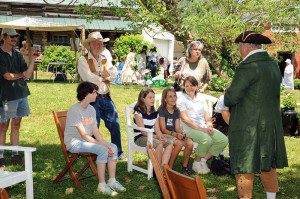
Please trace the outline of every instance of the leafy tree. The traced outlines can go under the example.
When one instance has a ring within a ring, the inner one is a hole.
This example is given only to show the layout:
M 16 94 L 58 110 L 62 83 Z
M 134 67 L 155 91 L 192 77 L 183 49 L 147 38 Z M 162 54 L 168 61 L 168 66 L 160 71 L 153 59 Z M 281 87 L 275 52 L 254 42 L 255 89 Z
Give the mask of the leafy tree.
M 121 58 L 125 56 L 130 52 L 132 46 L 133 47 L 136 49 L 136 53 L 139 53 L 144 45 L 147 46 L 147 49 L 150 49 L 150 43 L 144 40 L 142 36 L 137 34 L 138 35 L 130 34 L 126 34 L 116 39 L 114 45 L 114 52 L 117 57 L 116 61 L 120 61 Z
M 185 45 L 192 40 L 199 40 L 203 41 L 205 45 L 204 54 L 215 68 L 218 73 L 225 70 L 227 72 L 233 69 L 240 58 L 237 52 L 237 46 L 233 44 L 234 38 L 240 33 L 245 30 L 255 30 L 263 32 L 265 28 L 270 22 L 278 24 L 284 23 L 294 25 L 299 27 L 300 9 L 300 0 L 212 0 L 132 0 L 120 0 L 116 4 L 110 3 L 110 11 L 115 15 L 119 17 L 125 17 L 125 19 L 133 22 L 131 25 L 134 30 L 140 30 L 144 28 L 151 28 L 152 25 L 160 26 L 165 30 L 174 34 L 177 40 L 182 41 Z M 91 18 L 99 18 L 102 16 L 100 10 L 104 8 L 90 7 L 92 4 L 82 4 L 79 8 L 79 12 L 85 15 L 91 14 Z M 101 0 L 93 0 L 93 4 L 101 2 Z M 216 62 L 223 64 L 214 64 Z

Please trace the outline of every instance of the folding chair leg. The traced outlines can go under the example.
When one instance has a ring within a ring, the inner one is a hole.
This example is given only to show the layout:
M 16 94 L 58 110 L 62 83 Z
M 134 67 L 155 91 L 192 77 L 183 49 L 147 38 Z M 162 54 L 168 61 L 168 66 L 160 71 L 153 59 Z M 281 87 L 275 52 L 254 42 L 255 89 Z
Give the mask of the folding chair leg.
M 96 156 L 92 156 L 94 157 L 88 157 L 88 161 L 91 169 L 93 173 L 94 173 L 98 180 L 99 180 L 98 171 L 97 173 L 97 168 L 95 166 L 94 161 L 96 158 Z
M 59 174 L 53 181 L 53 183 L 59 183 L 62 178 L 70 168 L 75 161 L 78 157 L 78 155 L 75 155 L 70 161 L 69 158 L 66 160 L 67 165 Z
M 151 161 L 149 157 L 147 165 L 147 169 L 148 175 L 147 173 L 148 177 L 148 181 L 149 180 L 153 177 L 153 166 Z
M 128 172 L 132 172 L 133 168 L 132 169 L 133 163 L 133 154 L 132 147 L 130 146 L 128 146 L 128 155 L 127 168 Z
M 97 170 L 94 164 L 94 159 L 95 161 L 96 156 L 88 156 L 87 158 L 88 162 L 83 166 L 81 170 L 77 172 L 77 176 L 82 176 L 85 171 L 86 171 L 88 167 L 90 167 L 92 171 L 97 178 L 98 178 L 98 175 Z
M 70 167 L 69 172 L 76 185 L 79 187 L 77 188 L 83 188 L 83 185 L 81 184 L 76 176 L 76 175 L 72 167 Z

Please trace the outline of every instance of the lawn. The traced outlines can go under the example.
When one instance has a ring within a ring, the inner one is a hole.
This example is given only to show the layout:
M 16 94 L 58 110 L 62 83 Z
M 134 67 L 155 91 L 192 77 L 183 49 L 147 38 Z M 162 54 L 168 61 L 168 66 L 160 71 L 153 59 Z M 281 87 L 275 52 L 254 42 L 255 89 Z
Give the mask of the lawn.
M 30 82 L 29 85 L 31 92 L 29 99 L 32 114 L 28 118 L 24 118 L 21 128 L 20 139 L 20 145 L 37 147 L 37 151 L 33 155 L 34 186 L 35 198 L 106 198 L 101 194 L 96 192 L 97 182 L 96 177 L 83 180 L 84 188 L 79 190 L 72 181 L 65 181 L 59 184 L 52 184 L 52 180 L 63 168 L 65 164 L 58 136 L 51 112 L 53 110 L 62 110 L 67 109 L 76 102 L 76 83 L 70 83 L 34 82 Z M 281 190 L 277 198 L 295 198 L 299 197 L 300 177 L 300 147 L 300 138 L 285 137 L 290 167 L 279 170 L 279 182 Z M 117 178 L 127 189 L 126 193 L 122 193 L 116 198 L 161 198 L 160 190 L 157 182 L 153 179 L 148 181 L 146 175 L 136 171 L 128 174 L 127 169 L 126 162 L 119 162 L 117 168 Z M 125 106 L 135 101 L 141 88 L 140 86 L 125 86 L 111 85 L 112 97 L 118 110 L 121 123 L 122 141 L 124 150 L 127 151 L 124 110 Z M 228 176 L 224 177 L 218 177 L 211 174 L 200 176 L 203 180 L 209 196 L 215 196 L 218 198 L 236 198 L 237 194 L 235 187 L 235 182 L 234 178 Z M 23 183 L 7 189 L 11 198 L 25 198 L 25 184 Z M 265 198 L 263 189 L 258 179 L 256 179 L 254 187 L 254 198 Z M 101 123 L 100 131 L 104 136 L 106 140 L 110 139 L 109 133 L 104 127 L 103 123 Z M 134 160 L 138 162 L 146 162 L 147 157 L 141 154 L 134 156 Z M 175 170 L 180 170 L 181 156 L 175 163 Z M 75 187 L 73 193 L 69 194 L 65 193 L 66 189 Z M 160 93 L 163 88 L 155 88 L 156 93 Z M 8 166 L 8 169 L 21 169 L 17 167 Z M 217 96 L 221 94 L 213 92 L 212 95 Z M 6 156 L 10 155 L 7 151 Z

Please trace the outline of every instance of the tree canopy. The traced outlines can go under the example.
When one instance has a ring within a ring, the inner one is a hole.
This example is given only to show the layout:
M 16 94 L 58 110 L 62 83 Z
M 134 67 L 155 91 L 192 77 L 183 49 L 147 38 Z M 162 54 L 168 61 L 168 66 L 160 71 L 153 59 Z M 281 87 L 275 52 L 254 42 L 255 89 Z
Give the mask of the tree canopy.
M 185 45 L 192 40 L 201 40 L 205 45 L 204 53 L 212 63 L 220 61 L 224 71 L 227 64 L 230 68 L 238 62 L 236 46 L 233 45 L 234 38 L 240 33 L 246 30 L 255 30 L 260 32 L 264 31 L 267 25 L 272 24 L 276 24 L 299 27 L 300 11 L 300 0 L 201 0 L 119 0 L 118 4 L 110 3 L 110 12 L 117 16 L 133 22 L 131 25 L 133 29 L 139 31 L 144 28 L 150 28 L 154 25 L 161 27 L 165 30 L 174 34 L 177 40 L 182 41 Z M 78 10 L 81 14 L 88 15 L 92 18 L 101 18 L 102 16 L 99 10 L 104 8 L 91 7 L 91 4 L 82 4 Z M 94 0 L 93 3 L 98 3 L 102 0 Z

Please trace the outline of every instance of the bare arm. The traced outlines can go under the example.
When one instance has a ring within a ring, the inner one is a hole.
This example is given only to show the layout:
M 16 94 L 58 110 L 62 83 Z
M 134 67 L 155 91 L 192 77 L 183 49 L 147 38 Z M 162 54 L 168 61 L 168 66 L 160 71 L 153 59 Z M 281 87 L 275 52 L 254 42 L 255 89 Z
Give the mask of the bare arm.
M 4 79 L 9 80 L 16 80 L 24 77 L 23 74 L 24 73 L 6 73 L 3 75 Z
M 203 131 L 203 128 L 198 125 L 191 120 L 188 116 L 187 110 L 183 110 L 185 111 L 181 111 L 180 117 L 182 121 L 183 122 L 189 127 L 196 130 Z
M 223 118 L 225 122 L 229 125 L 230 114 L 229 110 L 221 110 L 221 113 Z
M 30 64 L 29 65 L 29 66 L 26 71 L 23 72 L 24 79 L 25 78 L 30 78 L 34 70 L 34 59 L 32 59 Z
M 81 125 L 77 126 L 76 127 L 76 128 L 83 139 L 84 139 L 89 142 L 101 145 L 101 142 L 100 142 L 87 134 L 83 126 Z M 93 130 L 94 132 L 94 129 Z

